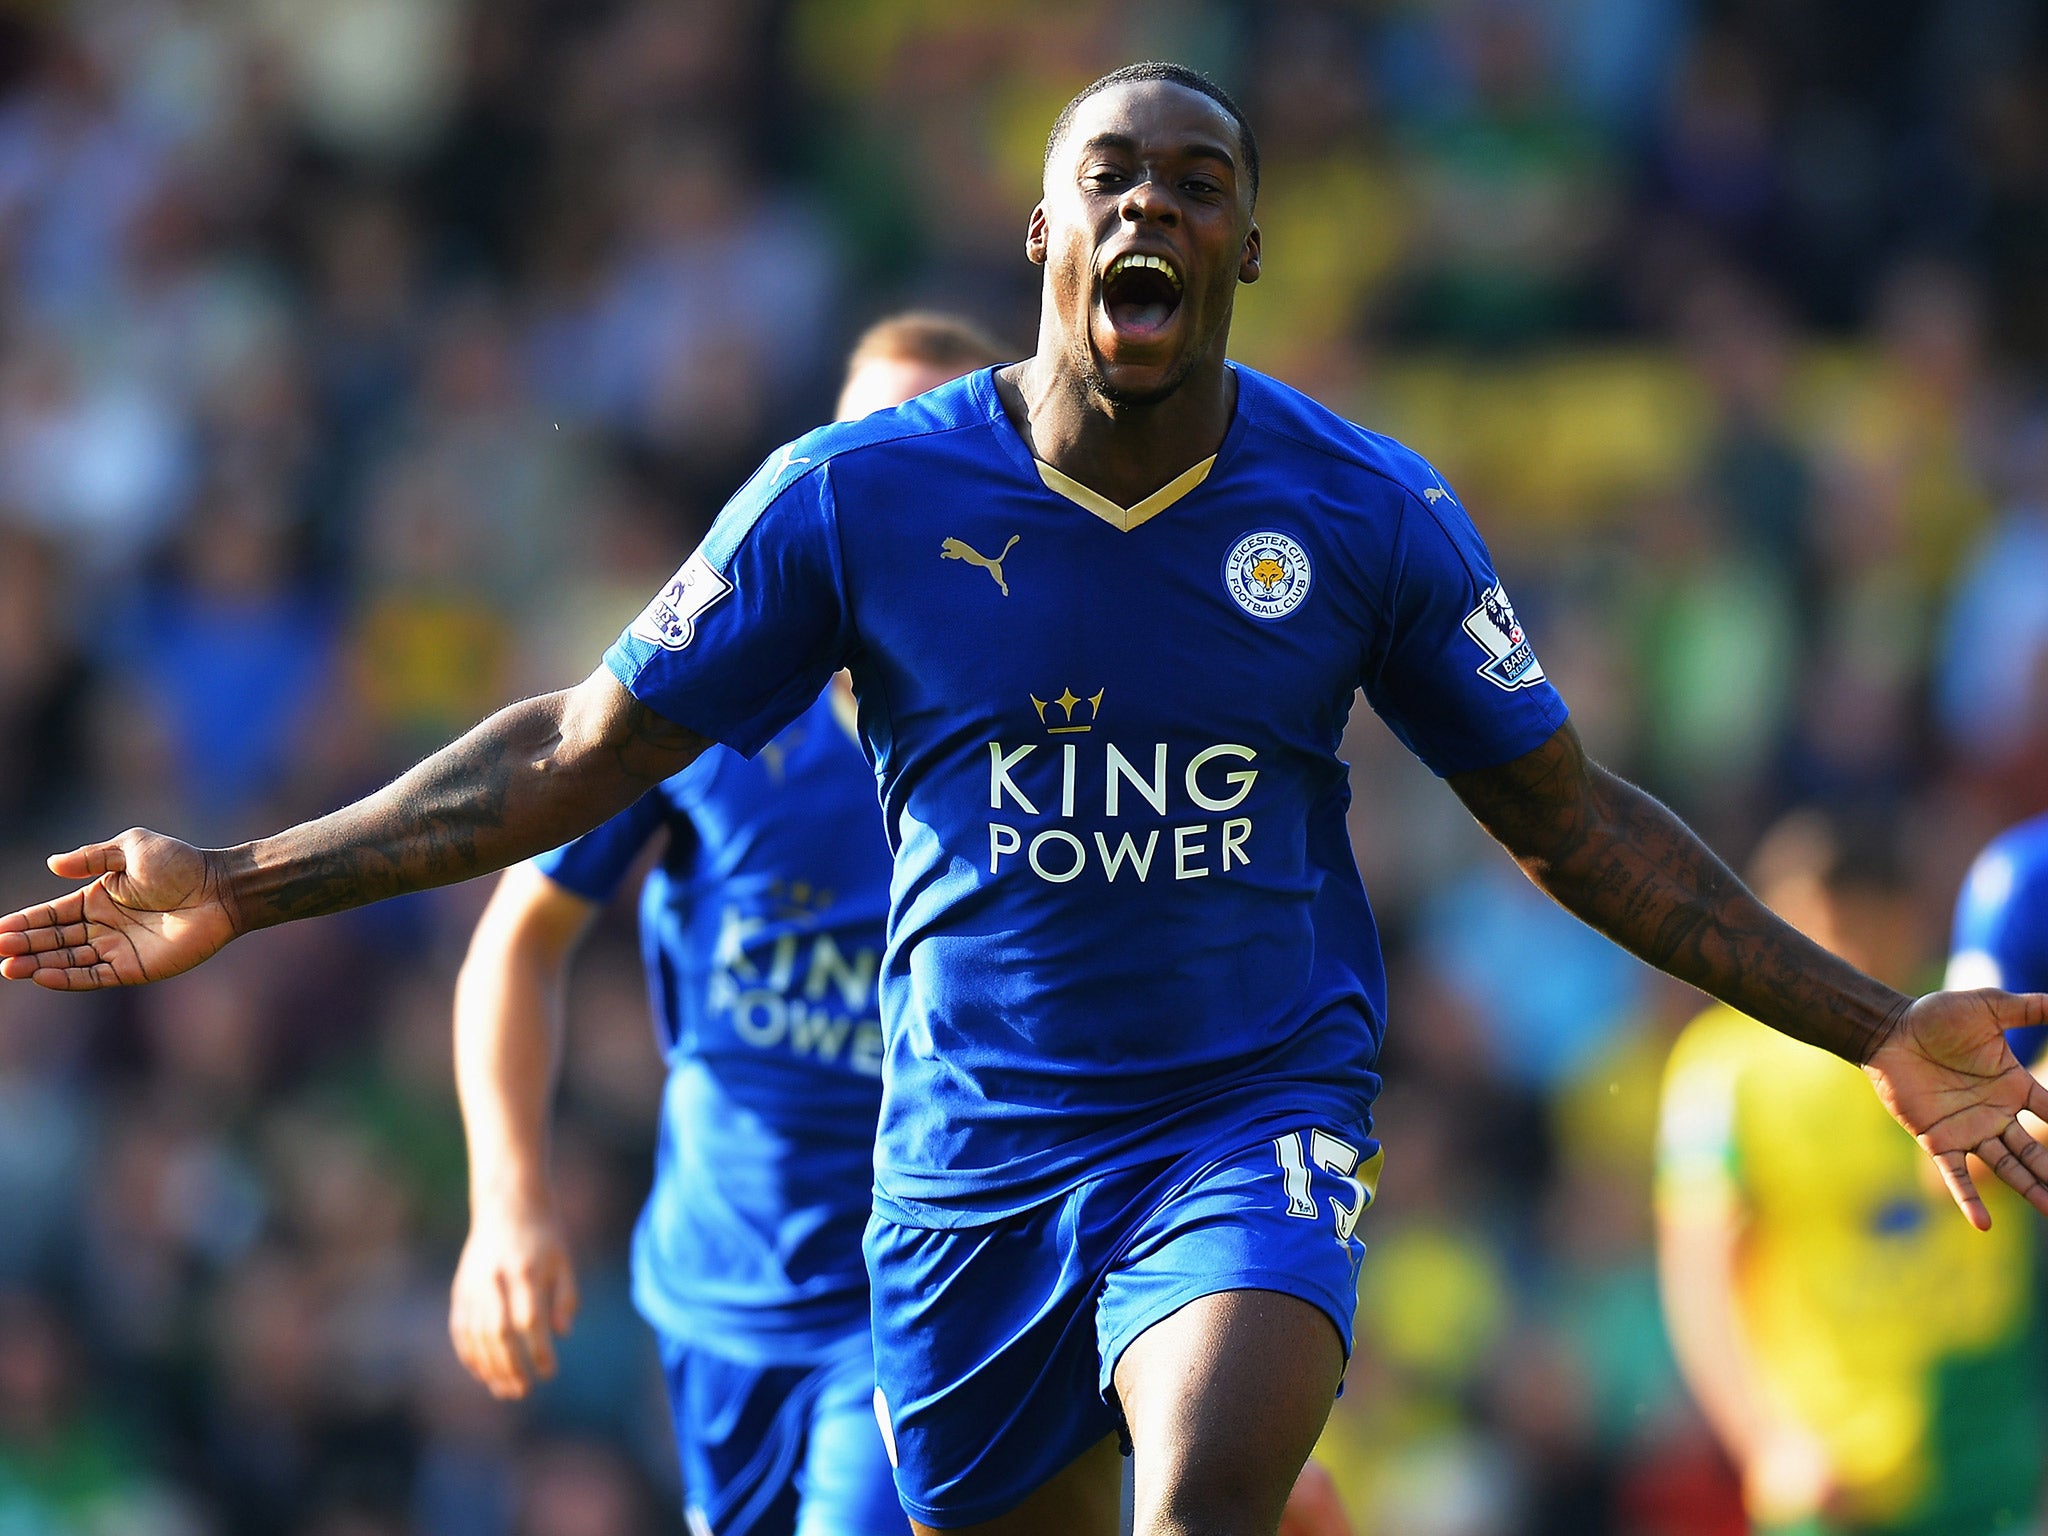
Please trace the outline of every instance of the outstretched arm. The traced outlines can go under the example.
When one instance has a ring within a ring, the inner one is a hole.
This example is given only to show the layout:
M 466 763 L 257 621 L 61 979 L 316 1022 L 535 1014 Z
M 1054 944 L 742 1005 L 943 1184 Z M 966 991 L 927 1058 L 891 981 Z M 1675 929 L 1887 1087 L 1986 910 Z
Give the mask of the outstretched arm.
M 2022 1108 L 2048 1119 L 2048 1093 L 2010 1056 L 2000 1031 L 2048 1020 L 2048 998 L 1983 991 L 1908 998 L 1864 974 L 1776 918 L 1663 804 L 1591 762 L 1569 723 L 1537 749 L 1501 767 L 1456 775 L 1448 782 L 1482 825 L 1507 848 L 1531 879 L 1568 910 L 1651 964 L 1769 1025 L 1865 1067 L 1886 1105 L 1936 1160 L 1953 1196 L 1975 1226 L 1990 1222 L 1967 1171 L 1966 1154 L 1975 1152 L 2030 1202 L 2048 1214 L 2048 1156 L 2015 1119 Z
M 499 1398 L 519 1398 L 555 1372 L 554 1335 L 568 1332 L 578 1304 L 573 1265 L 556 1211 L 549 1171 L 548 1117 L 559 1061 L 568 963 L 597 907 L 526 863 L 505 872 L 479 922 L 458 977 L 454 1007 L 455 1066 L 469 1160 L 471 1225 L 452 1286 L 449 1327 L 456 1353 L 466 1369 Z
M 500 711 L 384 788 L 351 806 L 274 836 L 228 849 L 203 850 L 140 828 L 50 860 L 53 873 L 92 882 L 57 901 L 0 918 L 0 975 L 63 990 L 139 984 L 188 970 L 243 932 L 474 877 L 562 844 L 626 806 L 643 790 L 685 766 L 709 744 L 705 739 L 654 714 L 601 667 L 575 688 L 522 701 Z

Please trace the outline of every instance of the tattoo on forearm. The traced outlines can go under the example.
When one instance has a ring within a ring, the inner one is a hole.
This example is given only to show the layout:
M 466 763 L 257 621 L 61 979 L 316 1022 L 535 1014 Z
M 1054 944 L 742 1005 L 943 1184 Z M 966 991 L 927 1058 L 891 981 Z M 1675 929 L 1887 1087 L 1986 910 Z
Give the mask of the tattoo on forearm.
M 1482 824 L 1511 852 L 1533 880 L 1569 910 L 1651 964 L 1794 1036 L 1861 1063 L 1881 1044 L 1910 1000 L 1859 972 L 1771 914 L 1677 816 L 1649 795 L 1591 763 L 1569 724 L 1537 750 L 1499 768 L 1455 776 L 1451 785 Z
M 552 695 L 511 705 L 366 800 L 273 838 L 220 853 L 223 880 L 243 930 L 336 911 L 392 896 L 472 878 L 569 840 L 623 808 L 644 789 L 683 766 L 707 743 L 649 710 L 620 691 L 624 704 L 574 745 L 564 739 L 565 695 Z

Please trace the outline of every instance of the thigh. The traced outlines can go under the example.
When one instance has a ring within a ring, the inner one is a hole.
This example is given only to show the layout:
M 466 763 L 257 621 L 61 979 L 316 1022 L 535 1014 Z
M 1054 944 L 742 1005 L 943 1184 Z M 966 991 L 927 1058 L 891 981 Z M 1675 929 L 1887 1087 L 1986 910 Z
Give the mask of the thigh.
M 811 1404 L 803 1463 L 798 1473 L 799 1503 L 795 1536 L 905 1536 L 910 1526 L 900 1502 L 875 1406 L 872 1342 L 865 1330 L 839 1356 L 818 1367 L 819 1388 Z
M 1235 1290 L 1200 1296 L 1139 1336 L 1123 1355 L 1114 1378 L 1134 1446 L 1134 1529 L 1139 1535 L 1198 1529 L 1221 1536 L 1274 1536 L 1291 1491 L 1327 1420 L 1345 1362 L 1341 1340 L 1323 1310 L 1295 1296 L 1265 1290 Z
M 935 1526 L 913 1521 L 915 1536 L 1039 1536 L 1119 1536 L 1120 1490 L 1124 1460 L 1116 1434 L 1104 1437 L 1030 1492 L 1021 1503 L 995 1518 L 966 1525 Z
M 901 1226 L 876 1216 L 868 1229 L 878 1411 L 883 1416 L 903 1508 L 928 1529 L 974 1528 L 1029 1508 L 1072 1507 L 1073 1517 L 1037 1527 L 1076 1536 L 1115 1532 L 1114 1446 L 1107 1480 L 1089 1470 L 1101 1463 L 1097 1445 L 1115 1433 L 1116 1422 L 1101 1394 L 1093 1307 L 1101 1268 L 1090 1263 L 1091 1240 L 1077 1227 L 1072 1201 L 1056 1201 L 1032 1213 L 969 1229 L 933 1230 Z M 1085 1512 L 1099 1502 L 1107 1510 L 1107 1524 L 1091 1524 Z
M 1209 1531 L 1271 1533 L 1330 1409 L 1348 1356 L 1363 1245 L 1354 1231 L 1377 1176 L 1377 1149 L 1366 1127 L 1304 1128 L 1221 1156 L 1178 1185 L 1138 1227 L 1106 1278 L 1098 1309 L 1104 1381 L 1122 1410 L 1135 1451 L 1137 1531 L 1172 1530 L 1183 1515 L 1200 1512 Z

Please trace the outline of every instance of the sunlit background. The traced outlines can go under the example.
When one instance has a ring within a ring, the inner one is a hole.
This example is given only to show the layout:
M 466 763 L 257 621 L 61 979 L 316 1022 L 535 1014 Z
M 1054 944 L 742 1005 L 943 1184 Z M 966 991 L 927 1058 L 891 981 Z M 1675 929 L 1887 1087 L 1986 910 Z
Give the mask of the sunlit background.
M 507 697 L 580 678 L 762 454 L 827 415 L 843 345 L 871 318 L 907 303 L 959 307 L 1028 349 L 1037 291 L 1021 248 L 1045 130 L 1062 100 L 1104 68 L 1154 55 L 1204 66 L 1241 95 L 1264 145 L 1266 279 L 1240 296 L 1234 353 L 1430 455 L 1476 514 L 1542 656 L 1598 755 L 1668 798 L 1736 861 L 1779 811 L 1816 800 L 1895 814 L 1918 869 L 1930 977 L 1960 869 L 1991 829 L 2048 803 L 2048 11 L 2028 0 L 1151 0 L 112 0 L 0 12 L 0 907 L 54 891 L 40 855 L 139 821 L 212 842 L 248 838 L 370 788 Z M 586 1296 L 559 1380 L 524 1409 L 495 1405 L 458 1370 L 444 1336 L 446 1293 L 467 1215 L 447 1034 L 451 976 L 482 891 L 462 889 L 254 937 L 197 974 L 141 993 L 69 999 L 0 986 L 0 1528 L 10 1536 L 623 1536 L 680 1529 L 665 1405 L 624 1274 L 624 1238 L 649 1176 L 657 1070 L 624 917 L 588 952 L 577 987 L 556 1169 Z M 1658 1315 L 1648 1246 L 1650 1137 L 1663 1053 L 1695 1003 L 1546 906 L 1368 715 L 1353 727 L 1355 842 L 1389 940 L 1394 1014 L 1357 1353 L 1323 1452 L 1365 1536 L 1717 1536 L 1744 1530 L 1731 1478 L 1677 1383 Z

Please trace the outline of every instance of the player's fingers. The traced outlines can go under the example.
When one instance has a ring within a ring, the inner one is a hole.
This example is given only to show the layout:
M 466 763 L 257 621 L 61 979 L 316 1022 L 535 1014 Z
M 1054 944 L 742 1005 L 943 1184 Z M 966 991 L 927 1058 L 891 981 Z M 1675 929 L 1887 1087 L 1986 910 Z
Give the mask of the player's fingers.
M 85 945 L 88 941 L 88 926 L 83 920 L 37 927 L 0 934 L 0 955 L 19 955 L 42 954 L 58 949 Z
M 458 1356 L 466 1368 L 494 1397 L 505 1398 L 514 1384 L 501 1338 L 502 1307 L 494 1278 L 483 1285 L 459 1276 L 452 1303 L 451 1332 Z
M 1991 1224 L 1990 1215 L 1976 1189 L 1968 1171 L 1966 1154 L 1960 1151 L 1952 1151 L 1933 1155 L 1942 1179 L 1953 1199 L 1971 1225 L 1981 1231 L 1988 1230 Z
M 11 957 L 25 962 L 33 967 L 55 969 L 91 969 L 101 964 L 103 958 L 97 947 L 89 943 L 61 946 L 53 944 L 25 955 Z
M 480 1315 L 472 1319 L 466 1330 L 462 1354 L 472 1373 L 496 1399 L 518 1398 L 523 1389 L 501 1329 L 486 1316 Z
M 531 1372 L 518 1342 L 518 1329 L 514 1319 L 513 1278 L 501 1270 L 497 1275 L 497 1303 L 493 1310 L 487 1343 L 501 1387 L 497 1395 L 508 1398 L 522 1398 L 532 1385 Z
M 492 1384 L 487 1362 L 478 1346 L 473 1328 L 463 1305 L 459 1301 L 452 1305 L 449 1326 L 450 1341 L 457 1359 L 467 1373 L 488 1389 Z
M 115 987 L 123 984 L 112 963 L 101 961 L 91 965 L 63 966 L 43 964 L 27 974 L 26 979 L 49 990 L 81 991 Z M 21 979 L 19 972 L 7 971 L 9 979 Z
M 2044 1214 L 2048 1214 L 2048 1182 L 2044 1182 L 2044 1159 L 2048 1159 L 2048 1149 L 2042 1149 L 2016 1122 L 2009 1125 L 1998 1140 L 1988 1140 L 1979 1147 L 1979 1154 L 1999 1178 Z
M 2025 1108 L 2043 1121 L 2048 1121 L 2048 1086 L 2037 1079 L 2031 1083 Z
M 2000 1138 L 2018 1160 L 2023 1164 L 2036 1180 L 2048 1185 L 2048 1146 L 2043 1146 L 2019 1120 L 2015 1120 L 2007 1125 Z
M 552 1379 L 556 1364 L 549 1321 L 552 1311 L 546 1281 L 532 1268 L 513 1277 L 508 1288 L 509 1314 L 514 1343 L 535 1376 L 541 1380 Z
M 37 934 L 84 922 L 85 890 L 80 890 L 59 898 L 51 903 L 13 912 L 0 919 L 0 939 L 19 944 L 25 936 L 32 941 Z M 0 949 L 0 953 L 25 951 L 18 949 Z
M 92 879 L 110 871 L 126 871 L 127 865 L 125 849 L 117 841 L 85 845 L 69 852 L 50 856 L 46 862 L 52 873 L 62 878 L 75 879 Z
M 552 1325 L 557 1334 L 566 1335 L 570 1332 L 580 1306 L 580 1297 L 572 1265 L 565 1260 L 560 1267 L 554 1287 Z

